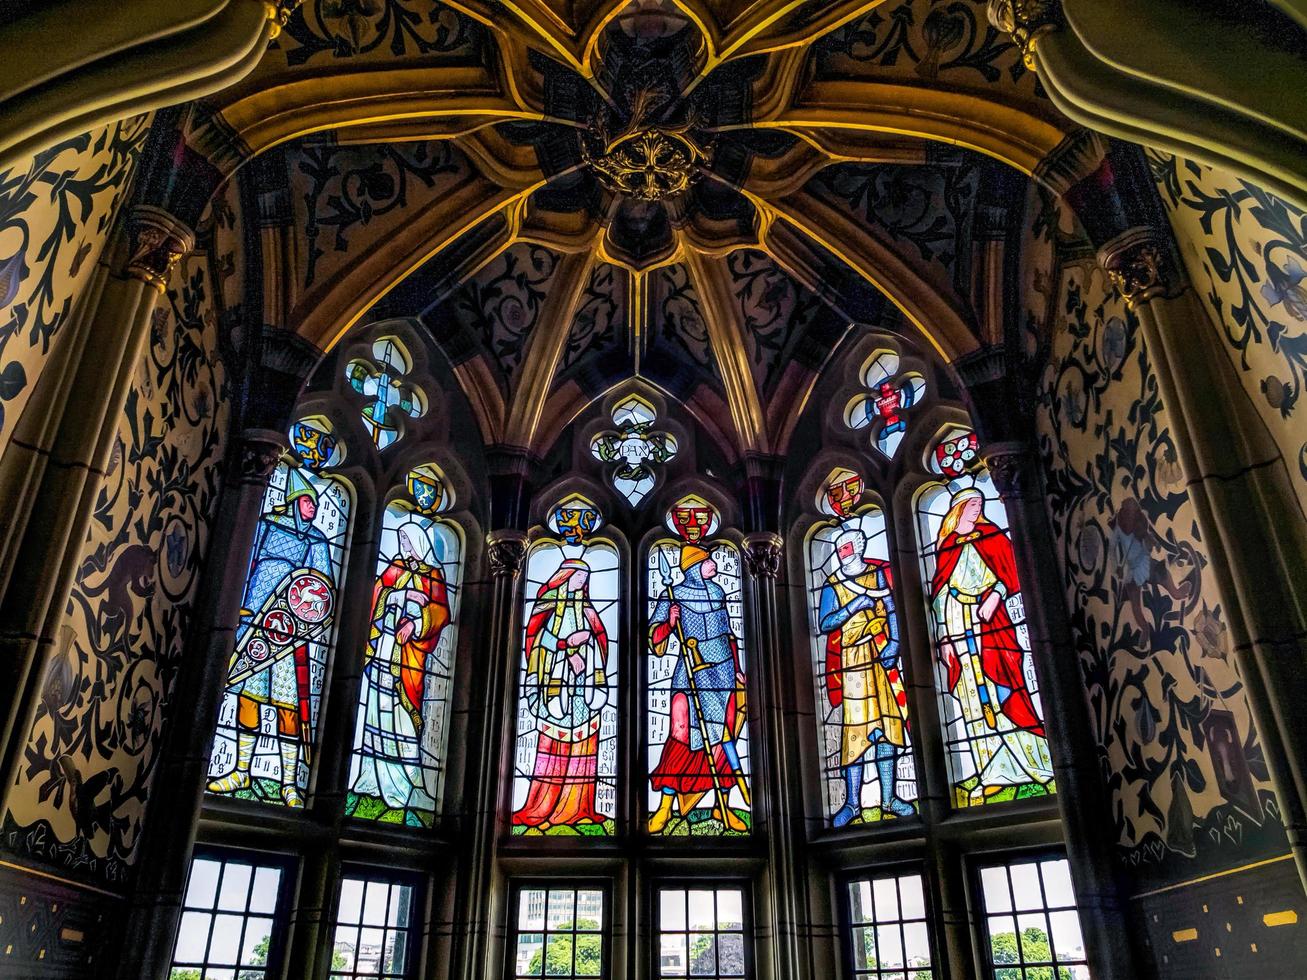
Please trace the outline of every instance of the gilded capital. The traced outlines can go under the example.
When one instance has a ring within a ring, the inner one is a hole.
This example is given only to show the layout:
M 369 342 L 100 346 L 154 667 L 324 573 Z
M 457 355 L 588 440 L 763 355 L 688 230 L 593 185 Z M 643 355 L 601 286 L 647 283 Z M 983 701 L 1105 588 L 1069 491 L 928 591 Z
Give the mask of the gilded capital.
M 128 230 L 130 242 L 130 257 L 125 268 L 128 274 L 153 286 L 161 292 L 165 289 L 172 269 L 176 262 L 193 247 L 194 239 L 191 231 L 167 212 L 152 206 L 140 205 L 133 210 L 128 220 Z
M 1099 262 L 1130 309 L 1171 292 L 1176 284 L 1168 249 L 1151 228 L 1132 228 L 1106 244 L 1099 252 Z
M 745 539 L 744 561 L 751 575 L 757 578 L 777 579 L 780 571 L 783 542 L 780 536 L 770 532 L 763 532 L 748 535 Z
M 520 531 L 506 529 L 490 532 L 487 536 L 487 554 L 491 573 L 495 578 L 508 577 L 515 577 L 521 569 L 526 550 L 526 536 Z
M 281 32 L 296 9 L 302 4 L 304 0 L 261 0 L 264 9 L 270 25 L 270 39 L 275 39 Z
M 1039 38 L 1060 24 L 1060 9 L 1058 0 L 989 0 L 987 10 L 989 22 L 997 29 L 1009 35 L 1022 52 L 1023 63 L 1031 71 L 1036 70 L 1036 46 Z

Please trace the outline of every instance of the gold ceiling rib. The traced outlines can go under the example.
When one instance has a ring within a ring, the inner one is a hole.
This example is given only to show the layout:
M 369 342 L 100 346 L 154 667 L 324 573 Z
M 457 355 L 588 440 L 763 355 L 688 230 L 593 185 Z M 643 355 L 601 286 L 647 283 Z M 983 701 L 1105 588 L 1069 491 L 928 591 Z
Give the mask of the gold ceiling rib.
M 742 452 L 770 452 L 770 443 L 742 332 L 743 326 L 735 306 L 730 275 L 724 258 L 708 256 L 694 249 L 686 249 L 685 264 L 698 296 L 714 358 L 725 388 L 727 399 L 738 440 L 738 448 Z

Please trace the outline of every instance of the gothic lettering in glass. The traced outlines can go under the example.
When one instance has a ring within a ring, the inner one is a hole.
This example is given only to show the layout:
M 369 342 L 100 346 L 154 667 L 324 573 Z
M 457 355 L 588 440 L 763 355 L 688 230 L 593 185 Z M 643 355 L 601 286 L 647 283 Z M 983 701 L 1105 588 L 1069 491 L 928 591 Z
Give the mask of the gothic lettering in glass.
M 310 460 L 288 455 L 273 470 L 264 497 L 244 589 L 241 610 L 210 762 L 209 792 L 302 808 L 307 790 L 322 687 L 337 616 L 345 541 L 348 534 L 351 500 L 346 486 Z
M 602 462 L 616 465 L 611 474 L 612 485 L 632 507 L 638 506 L 653 488 L 657 477 L 656 467 L 674 458 L 678 448 L 675 438 L 667 433 L 655 430 L 657 415 L 652 405 L 637 396 L 631 396 L 617 405 L 611 416 L 616 429 L 602 432 L 594 437 L 591 444 L 592 455 Z
M 864 488 L 862 476 L 843 467 L 830 473 L 819 495 L 818 506 L 830 519 L 814 528 L 809 540 L 809 606 L 813 632 L 814 673 L 817 679 L 818 733 L 828 817 L 833 827 L 915 815 L 916 790 L 900 633 L 884 511 L 874 506 L 859 506 Z
M 712 539 L 721 522 L 717 511 L 699 497 L 687 497 L 671 509 L 666 524 L 679 540 L 660 540 L 650 549 L 647 564 L 648 611 L 648 757 L 651 765 L 649 793 L 649 831 L 654 834 L 697 835 L 748 834 L 751 828 L 750 763 L 746 715 L 745 664 L 739 551 L 728 541 Z

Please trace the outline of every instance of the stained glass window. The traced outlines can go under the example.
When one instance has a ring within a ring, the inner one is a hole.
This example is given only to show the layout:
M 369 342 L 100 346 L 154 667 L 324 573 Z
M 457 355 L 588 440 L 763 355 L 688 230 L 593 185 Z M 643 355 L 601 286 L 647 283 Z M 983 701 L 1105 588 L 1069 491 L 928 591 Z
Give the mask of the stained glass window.
M 809 539 L 809 606 L 815 668 L 819 747 L 822 754 L 827 813 L 833 827 L 915 815 L 916 789 L 900 634 L 885 515 L 875 506 L 859 507 L 864 480 L 848 469 L 837 469 L 826 479 L 818 504 L 831 519 L 815 528 Z
M 847 886 L 849 917 L 849 941 L 855 980 L 905 980 L 905 970 L 907 980 L 932 980 L 934 975 L 928 928 L 923 878 L 919 873 L 883 875 L 849 882 Z
M 673 507 L 666 522 L 679 540 L 659 540 L 649 551 L 646 570 L 648 605 L 648 733 L 650 833 L 670 835 L 730 835 L 750 833 L 752 818 L 750 796 L 750 754 L 745 712 L 745 658 L 739 552 L 730 542 L 712 539 L 720 523 L 717 512 L 703 500 L 689 496 Z
M 307 790 L 326 665 L 334 634 L 351 504 L 348 488 L 313 461 L 289 456 L 277 465 L 266 488 L 247 575 L 238 626 L 211 756 L 209 792 L 302 808 Z
M 280 866 L 208 854 L 192 860 L 172 961 L 171 977 L 193 980 L 228 980 L 237 975 L 243 980 L 261 980 L 276 973 L 279 939 L 275 921 L 285 874 Z
M 600 977 L 603 973 L 606 954 L 605 893 L 598 888 L 523 887 L 517 893 L 512 977 L 521 980 L 545 976 L 575 980 Z
M 720 980 L 753 976 L 747 940 L 744 891 L 738 887 L 709 887 L 705 888 L 660 888 L 658 892 L 658 957 L 657 978 L 694 977 Z
M 377 978 L 381 980 L 401 980 L 411 975 L 411 966 L 417 952 L 417 938 L 414 927 L 416 893 L 412 884 L 347 874 L 342 879 L 334 933 L 331 980 L 355 980 L 359 978 Z
M 548 524 L 557 537 L 541 540 L 530 549 L 526 564 L 525 607 L 514 764 L 512 828 L 515 834 L 602 836 L 615 833 L 616 808 L 621 562 L 613 544 L 593 536 L 603 522 L 600 513 L 590 502 L 575 496 L 554 507 Z
M 900 374 L 900 359 L 897 353 L 889 350 L 881 350 L 872 355 L 863 371 L 862 379 L 869 392 L 856 397 L 845 412 L 846 424 L 855 429 L 873 427 L 873 443 L 882 454 L 890 458 L 894 456 L 907 432 L 909 410 L 920 403 L 925 394 L 926 387 L 924 379 L 913 373 Z
M 1090 975 L 1067 859 L 1045 857 L 991 865 L 980 868 L 980 880 L 992 976 L 1000 980 L 1089 980 Z
M 426 400 L 421 388 L 407 378 L 413 364 L 400 342 L 391 336 L 374 342 L 371 359 L 359 358 L 350 361 L 346 369 L 346 376 L 352 388 L 367 400 L 359 414 L 377 449 L 385 449 L 403 437 L 405 418 L 419 418 L 426 412 Z
M 408 498 L 388 505 L 383 518 L 359 708 L 357 716 L 346 813 L 356 817 L 416 825 L 429 825 L 438 807 L 444 770 L 461 579 L 462 539 L 456 526 L 436 516 L 450 501 L 436 470 L 426 465 L 411 472 L 406 481 Z
M 656 413 L 652 405 L 642 399 L 632 396 L 617 405 L 612 414 L 612 420 L 617 429 L 600 433 L 592 440 L 591 451 L 595 458 L 605 463 L 617 465 L 611 474 L 612 485 L 633 507 L 638 506 L 657 482 L 655 467 L 674 459 L 678 448 L 675 438 L 667 433 L 655 430 Z
M 923 488 L 917 498 L 917 523 L 928 611 L 935 652 L 947 760 L 957 806 L 965 807 L 1053 793 L 1053 774 L 1036 677 L 1030 655 L 1029 638 L 1006 512 L 987 471 L 977 460 L 964 467 L 952 462 L 954 454 L 931 452 L 931 465 L 942 479 Z M 966 432 L 946 435 L 944 443 L 971 442 Z

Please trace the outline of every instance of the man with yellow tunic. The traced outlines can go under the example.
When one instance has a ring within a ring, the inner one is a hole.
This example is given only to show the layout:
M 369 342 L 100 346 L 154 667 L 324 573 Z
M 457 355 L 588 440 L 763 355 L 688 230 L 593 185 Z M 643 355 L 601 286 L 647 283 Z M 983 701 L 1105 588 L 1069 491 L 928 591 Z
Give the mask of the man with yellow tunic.
M 889 564 L 865 556 L 866 538 L 861 529 L 847 528 L 835 538 L 836 567 L 822 588 L 819 609 L 819 631 L 827 636 L 826 659 L 827 696 L 832 707 L 841 709 L 840 764 L 844 775 L 845 801 L 831 821 L 836 829 L 861 818 L 866 756 L 871 752 L 879 779 L 882 814 L 908 817 L 916 812 L 912 805 L 895 795 L 897 757 L 907 747 L 906 695 L 899 666 L 899 644 Z

